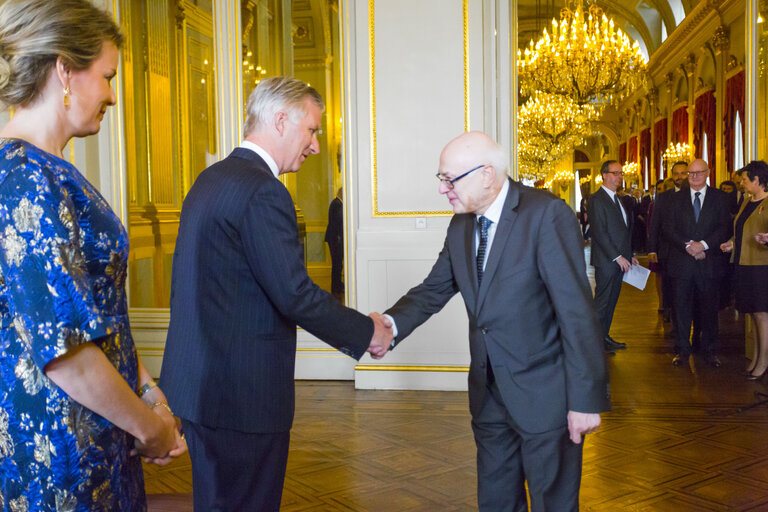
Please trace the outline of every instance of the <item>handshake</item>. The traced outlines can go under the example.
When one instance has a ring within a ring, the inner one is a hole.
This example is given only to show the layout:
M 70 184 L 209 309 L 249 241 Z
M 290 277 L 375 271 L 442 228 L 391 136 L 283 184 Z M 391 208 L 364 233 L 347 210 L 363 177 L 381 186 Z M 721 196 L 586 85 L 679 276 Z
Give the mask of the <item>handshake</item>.
M 375 359 L 382 359 L 391 346 L 394 337 L 392 321 L 388 317 L 376 312 L 368 314 L 374 323 L 374 333 L 367 351 Z

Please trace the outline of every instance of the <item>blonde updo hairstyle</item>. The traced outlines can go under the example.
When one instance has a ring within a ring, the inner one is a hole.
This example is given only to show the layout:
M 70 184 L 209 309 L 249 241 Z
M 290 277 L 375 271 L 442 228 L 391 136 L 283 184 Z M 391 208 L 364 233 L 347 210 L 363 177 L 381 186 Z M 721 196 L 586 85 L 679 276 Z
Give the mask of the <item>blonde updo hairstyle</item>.
M 104 41 L 111 41 L 118 49 L 123 41 L 123 36 L 111 15 L 97 8 L 88 0 L 7 0 L 0 8 L 0 102 L 5 106 L 26 106 L 34 102 L 42 92 L 49 74 L 60 56 L 72 71 L 86 70 L 100 55 Z

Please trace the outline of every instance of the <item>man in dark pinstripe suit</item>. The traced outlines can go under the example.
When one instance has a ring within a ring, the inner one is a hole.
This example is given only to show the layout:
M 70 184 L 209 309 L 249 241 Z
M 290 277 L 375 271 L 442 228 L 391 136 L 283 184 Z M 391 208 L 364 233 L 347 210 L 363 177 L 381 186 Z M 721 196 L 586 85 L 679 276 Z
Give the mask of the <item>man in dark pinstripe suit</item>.
M 297 324 L 357 360 L 367 351 L 377 356 L 383 355 L 393 335 L 378 316 L 372 319 L 346 307 L 318 287 L 308 277 L 299 240 L 294 206 L 289 192 L 277 178 L 279 174 L 297 171 L 308 155 L 319 152 L 317 137 L 324 105 L 317 91 L 296 79 L 280 77 L 263 80 L 248 99 L 244 144 L 200 174 L 184 201 L 173 265 L 170 323 L 161 376 L 162 386 L 174 411 L 181 418 L 192 462 L 195 510 L 262 511 L 279 510 L 294 409 L 294 371 Z

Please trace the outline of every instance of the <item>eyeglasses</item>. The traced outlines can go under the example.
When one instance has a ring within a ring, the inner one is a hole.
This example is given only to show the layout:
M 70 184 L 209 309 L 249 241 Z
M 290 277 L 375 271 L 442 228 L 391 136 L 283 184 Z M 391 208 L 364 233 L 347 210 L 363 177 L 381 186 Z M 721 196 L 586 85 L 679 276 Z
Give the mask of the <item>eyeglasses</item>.
M 690 176 L 696 176 L 700 175 L 709 174 L 710 171 L 708 170 L 702 170 L 704 171 L 699 171 L 687 172 L 686 174 Z
M 447 178 L 443 176 L 438 172 L 436 175 L 437 179 L 443 184 L 451 191 L 454 187 L 454 183 L 459 180 L 473 172 L 484 167 L 489 164 L 482 164 L 462 174 L 455 178 L 451 179 Z
M 617 176 L 622 176 L 624 175 L 623 171 L 606 171 L 606 173 L 611 174 Z

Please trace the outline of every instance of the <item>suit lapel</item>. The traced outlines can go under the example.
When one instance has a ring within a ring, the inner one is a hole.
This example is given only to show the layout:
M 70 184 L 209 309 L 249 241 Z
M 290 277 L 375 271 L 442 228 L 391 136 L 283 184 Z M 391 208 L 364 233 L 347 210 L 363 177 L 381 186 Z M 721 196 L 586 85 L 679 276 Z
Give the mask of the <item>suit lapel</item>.
M 474 223 L 475 216 L 472 214 L 465 214 L 463 220 L 463 226 L 459 226 L 449 239 L 449 246 L 451 257 L 454 262 L 454 267 L 456 270 L 456 278 L 458 282 L 466 278 L 471 293 L 462 294 L 469 310 L 473 310 L 477 294 L 477 278 L 474 251 Z M 459 282 L 460 289 L 465 289 Z
M 502 253 L 504 252 L 508 239 L 515 221 L 518 215 L 516 211 L 519 201 L 519 190 L 516 184 L 510 180 L 508 192 L 502 210 L 502 212 L 487 259 L 482 283 L 478 291 L 478 296 L 477 305 L 475 311 L 479 311 L 482 306 L 495 273 L 500 263 Z

